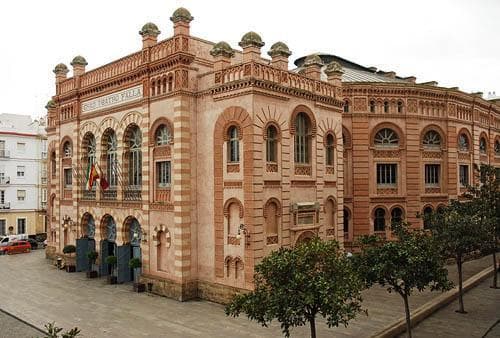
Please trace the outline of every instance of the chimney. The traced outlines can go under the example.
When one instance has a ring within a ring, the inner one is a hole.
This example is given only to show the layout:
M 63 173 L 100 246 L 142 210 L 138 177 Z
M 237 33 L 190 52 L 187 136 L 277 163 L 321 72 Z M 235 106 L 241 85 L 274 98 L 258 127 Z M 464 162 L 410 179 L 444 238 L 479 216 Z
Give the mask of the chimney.
M 273 44 L 268 52 L 268 54 L 271 58 L 271 65 L 282 70 L 288 70 L 288 59 L 291 54 L 292 54 L 288 47 L 285 43 L 281 42 L 275 42 L 277 43 Z
M 332 85 L 340 87 L 342 85 L 342 81 L 341 79 L 344 72 L 342 66 L 338 63 L 334 61 L 332 61 L 326 66 L 325 71 L 326 76 L 327 74 L 327 79 L 328 83 L 332 84 Z
M 214 66 L 214 70 L 220 70 L 227 67 L 231 64 L 231 59 L 234 55 L 234 51 L 227 42 L 221 41 L 214 45 L 214 46 L 210 52 L 210 54 L 214 57 L 215 61 Z
M 85 73 L 85 66 L 88 64 L 84 57 L 83 57 L 79 55 L 75 57 L 74 58 L 70 64 L 73 68 L 73 76 L 80 76 Z
M 157 42 L 157 38 L 160 33 L 161 33 L 158 28 L 154 23 L 150 22 L 147 22 L 142 28 L 139 32 L 139 33 L 142 37 L 143 46 L 141 47 L 144 49 L 154 46 Z
M 319 55 L 315 54 L 308 55 L 305 59 L 303 66 L 305 70 L 304 72 L 305 76 L 306 76 L 315 80 L 320 80 L 321 78 L 321 68 L 324 64 Z
M 174 23 L 174 36 L 179 35 L 185 35 L 189 36 L 190 32 L 190 23 L 194 18 L 187 9 L 181 7 L 177 9 L 176 9 L 172 15 L 173 16 L 169 19 Z
M 265 44 L 257 33 L 251 31 L 243 35 L 242 39 L 239 43 L 239 45 L 243 50 L 243 62 L 254 61 L 259 61 L 261 58 L 261 47 Z

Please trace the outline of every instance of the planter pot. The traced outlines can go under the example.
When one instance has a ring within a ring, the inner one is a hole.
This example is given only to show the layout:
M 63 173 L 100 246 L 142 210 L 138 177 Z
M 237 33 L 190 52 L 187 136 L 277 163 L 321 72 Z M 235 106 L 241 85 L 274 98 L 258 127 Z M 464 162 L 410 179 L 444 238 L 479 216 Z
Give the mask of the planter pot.
M 146 288 L 144 283 L 133 283 L 133 288 L 134 292 L 139 292 L 137 293 L 145 292 L 145 290 Z
M 67 265 L 66 268 L 66 272 L 67 272 L 71 273 L 76 272 L 76 266 L 72 265 Z
M 108 276 L 107 279 L 109 284 L 117 284 L 117 277 L 115 276 Z
M 86 274 L 87 278 L 97 278 L 98 276 L 98 272 L 96 271 L 87 271 Z

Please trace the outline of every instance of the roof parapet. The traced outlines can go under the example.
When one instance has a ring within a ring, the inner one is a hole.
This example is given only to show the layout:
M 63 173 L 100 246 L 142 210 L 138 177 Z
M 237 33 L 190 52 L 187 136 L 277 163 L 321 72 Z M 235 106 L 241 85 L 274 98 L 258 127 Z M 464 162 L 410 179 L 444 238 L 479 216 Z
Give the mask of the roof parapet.
M 436 81 L 427 81 L 429 82 L 424 82 L 418 84 L 420 85 L 436 86 L 438 85 L 438 82 Z

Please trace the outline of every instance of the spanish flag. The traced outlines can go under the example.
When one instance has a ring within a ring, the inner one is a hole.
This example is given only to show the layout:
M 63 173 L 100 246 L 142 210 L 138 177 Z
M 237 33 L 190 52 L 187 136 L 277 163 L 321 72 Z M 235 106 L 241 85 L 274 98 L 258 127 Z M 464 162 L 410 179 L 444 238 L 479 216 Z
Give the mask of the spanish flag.
M 87 174 L 87 190 L 92 190 L 94 183 L 98 178 L 99 180 L 99 175 L 96 168 L 94 164 L 92 163 L 89 168 Z

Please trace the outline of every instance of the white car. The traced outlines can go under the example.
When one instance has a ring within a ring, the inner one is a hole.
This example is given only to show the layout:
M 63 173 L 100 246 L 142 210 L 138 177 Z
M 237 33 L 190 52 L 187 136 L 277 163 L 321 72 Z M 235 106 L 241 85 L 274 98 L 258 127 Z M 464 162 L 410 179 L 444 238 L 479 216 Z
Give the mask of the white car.
M 14 241 L 19 240 L 24 240 L 28 238 L 28 235 L 26 234 L 20 234 L 16 235 L 12 235 L 4 236 L 0 239 L 0 246 L 5 246 Z

